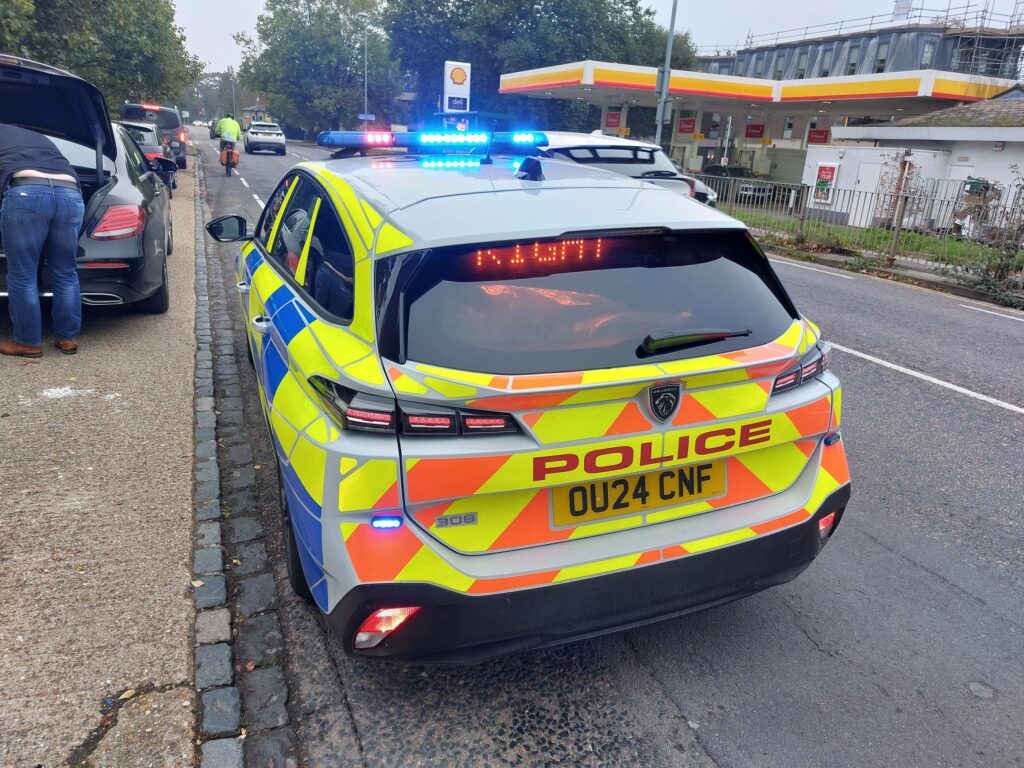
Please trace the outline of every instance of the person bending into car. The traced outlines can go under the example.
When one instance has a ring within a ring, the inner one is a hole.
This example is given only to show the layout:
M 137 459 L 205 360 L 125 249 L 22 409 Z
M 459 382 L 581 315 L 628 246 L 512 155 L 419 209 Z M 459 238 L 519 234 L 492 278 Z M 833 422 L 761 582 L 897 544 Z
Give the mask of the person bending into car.
M 41 134 L 17 126 L 0 123 L 0 236 L 6 256 L 9 312 L 13 326 L 14 341 L 0 342 L 0 354 L 36 358 L 42 356 L 42 332 L 38 278 L 40 261 L 45 259 L 52 277 L 52 316 L 56 348 L 65 354 L 75 354 L 81 325 L 81 296 L 76 264 L 79 234 L 84 217 L 84 203 L 75 171 L 53 142 Z

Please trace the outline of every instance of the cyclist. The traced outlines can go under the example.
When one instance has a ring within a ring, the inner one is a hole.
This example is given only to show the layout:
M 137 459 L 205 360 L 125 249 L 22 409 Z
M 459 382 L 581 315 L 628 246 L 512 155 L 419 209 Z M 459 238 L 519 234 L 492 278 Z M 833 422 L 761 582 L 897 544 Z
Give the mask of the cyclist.
M 230 144 L 232 149 L 234 144 L 240 139 L 242 130 L 239 124 L 234 118 L 233 113 L 229 113 L 217 123 L 216 134 L 221 139 L 220 144 L 220 150 L 222 151 Z

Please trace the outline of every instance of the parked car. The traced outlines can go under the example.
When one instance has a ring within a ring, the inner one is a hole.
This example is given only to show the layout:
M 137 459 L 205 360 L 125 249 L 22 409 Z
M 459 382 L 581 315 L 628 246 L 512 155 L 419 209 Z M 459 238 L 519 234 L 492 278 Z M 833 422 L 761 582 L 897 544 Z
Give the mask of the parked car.
M 243 134 L 244 149 L 246 153 L 251 154 L 256 151 L 263 150 L 269 150 L 281 155 L 286 154 L 286 142 L 284 133 L 278 124 L 266 122 L 253 122 L 246 129 Z
M 217 139 L 216 131 L 217 125 L 221 118 L 215 117 L 209 123 L 209 139 Z
M 157 172 L 168 187 L 170 196 L 173 196 L 172 189 L 176 188 L 176 179 L 177 165 L 171 147 L 169 138 L 162 131 L 156 123 L 129 121 L 122 121 L 121 125 L 126 129 L 139 146 L 147 160 L 152 160 L 163 157 L 176 163 L 174 170 L 169 172 Z
M 170 139 L 171 146 L 178 168 L 185 169 L 188 144 L 188 134 L 179 111 L 176 107 L 145 103 L 135 104 L 127 102 L 121 106 L 120 117 L 122 121 L 127 120 L 153 122 L 160 126 Z
M 771 199 L 774 193 L 775 185 L 768 181 L 760 179 L 751 169 L 741 166 L 709 165 L 701 172 L 706 176 L 724 179 L 739 179 L 744 181 L 737 182 L 735 186 L 735 202 L 753 204 L 761 204 Z M 711 186 L 715 187 L 719 197 L 724 196 L 727 191 L 729 182 L 724 181 L 719 183 L 712 181 Z
M 682 173 L 657 144 L 603 135 L 599 132 L 590 134 L 554 131 L 545 133 L 548 142 L 543 151 L 546 156 L 565 159 L 640 179 L 645 179 L 685 196 L 694 198 L 713 207 L 717 198 L 715 192 L 700 181 Z
M 166 260 L 174 245 L 169 198 L 159 174 L 176 171 L 176 163 L 165 158 L 147 159 L 125 126 L 110 123 L 108 107 L 100 91 L 90 83 L 66 71 L 29 60 L 6 55 L 0 58 L 0 121 L 35 130 L 51 139 L 73 166 L 79 179 L 86 208 L 79 240 L 78 270 L 83 304 L 98 305 L 130 305 L 141 312 L 162 313 L 170 307 Z M 0 242 L 0 296 L 7 296 L 6 259 Z M 47 296 L 52 282 L 45 268 L 39 288 Z

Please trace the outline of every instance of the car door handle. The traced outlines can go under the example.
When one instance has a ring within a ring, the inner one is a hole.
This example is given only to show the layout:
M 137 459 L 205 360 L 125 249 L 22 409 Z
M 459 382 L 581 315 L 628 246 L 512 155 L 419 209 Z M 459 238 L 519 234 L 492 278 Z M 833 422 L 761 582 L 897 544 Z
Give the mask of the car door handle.
M 253 331 L 261 335 L 265 335 L 269 332 L 272 325 L 272 321 L 269 317 L 262 315 L 252 319 L 251 324 Z
M 236 288 L 239 294 L 245 296 L 249 294 L 250 287 L 248 283 L 243 281 L 236 284 Z

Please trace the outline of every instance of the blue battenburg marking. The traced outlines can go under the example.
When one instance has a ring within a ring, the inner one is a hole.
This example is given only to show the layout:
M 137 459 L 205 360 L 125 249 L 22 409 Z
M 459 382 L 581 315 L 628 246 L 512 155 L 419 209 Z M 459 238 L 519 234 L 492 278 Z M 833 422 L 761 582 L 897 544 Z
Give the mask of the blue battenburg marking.
M 294 295 L 287 286 L 283 285 L 272 293 L 265 303 L 266 315 L 275 316 L 280 309 L 293 300 Z
M 307 325 L 312 323 L 317 317 L 307 308 L 299 302 L 295 302 L 295 306 L 297 306 L 302 317 L 305 321 Z
M 264 259 L 258 249 L 255 249 L 247 256 L 245 261 L 247 270 L 250 274 L 254 274 L 260 265 L 263 263 Z
M 306 327 L 306 323 L 296 306 L 294 301 L 281 308 L 273 317 L 273 323 L 278 332 L 286 345 L 299 333 Z
M 265 375 L 265 382 L 264 386 L 267 398 L 271 402 L 273 401 L 276 391 L 284 377 L 288 374 L 288 368 L 275 345 L 270 344 L 265 347 L 264 355 Z

